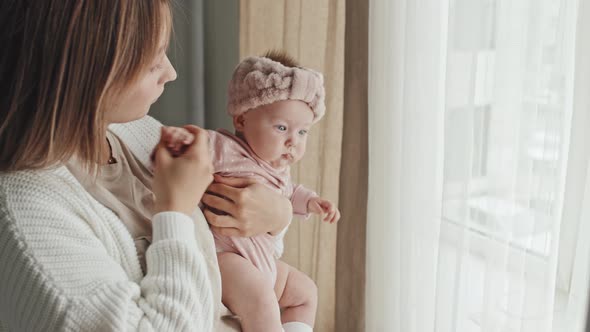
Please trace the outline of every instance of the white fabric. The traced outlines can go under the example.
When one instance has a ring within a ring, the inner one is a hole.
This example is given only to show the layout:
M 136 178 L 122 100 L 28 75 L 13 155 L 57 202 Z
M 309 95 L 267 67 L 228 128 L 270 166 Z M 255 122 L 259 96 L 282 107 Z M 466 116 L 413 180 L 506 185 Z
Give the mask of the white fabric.
M 63 166 L 57 169 L 0 174 L 0 311 L 0 318 L 3 326 L 15 331 L 49 331 L 60 330 L 83 331 L 112 330 L 171 331 L 211 331 L 213 327 L 213 297 L 205 260 L 194 235 L 194 221 L 184 214 L 172 212 L 159 213 L 153 217 L 153 243 L 147 252 L 148 274 L 143 278 L 132 239 L 120 220 L 109 210 L 92 198 Z M 121 131 L 123 141 L 146 162 L 159 132 L 148 127 L 158 124 L 154 119 L 146 118 L 130 124 L 115 126 L 114 131 Z M 197 214 L 197 222 L 206 223 L 202 214 Z
M 573 0 L 540 1 L 532 0 L 440 0 L 400 1 L 372 0 L 369 12 L 369 186 L 367 235 L 366 331 L 512 331 L 516 332 L 581 331 L 587 298 L 590 247 L 585 240 L 590 229 L 588 186 L 589 131 L 590 47 L 586 32 L 589 28 L 590 3 Z
M 304 323 L 298 322 L 289 322 L 282 325 L 283 329 L 284 332 L 311 332 L 313 331 L 312 327 Z
M 445 1 L 386 1 L 371 1 L 369 25 L 369 169 L 368 216 L 367 228 L 366 331 L 433 331 L 435 309 L 434 305 L 438 242 L 438 236 L 442 189 L 444 83 L 446 24 L 444 13 Z
M 588 93 L 590 84 L 590 46 L 586 32 L 590 30 L 590 1 L 580 1 L 577 28 L 576 59 L 573 107 L 574 111 L 572 119 L 569 159 L 566 176 L 565 198 L 563 214 L 563 220 L 572 220 L 577 222 L 567 223 L 560 233 L 560 238 L 557 280 L 558 287 L 567 297 L 563 303 L 559 303 L 563 312 L 566 331 L 583 331 L 586 325 L 582 318 L 586 316 L 589 293 L 590 273 L 588 267 L 590 260 L 590 242 L 588 238 L 590 231 L 590 133 L 590 94 Z

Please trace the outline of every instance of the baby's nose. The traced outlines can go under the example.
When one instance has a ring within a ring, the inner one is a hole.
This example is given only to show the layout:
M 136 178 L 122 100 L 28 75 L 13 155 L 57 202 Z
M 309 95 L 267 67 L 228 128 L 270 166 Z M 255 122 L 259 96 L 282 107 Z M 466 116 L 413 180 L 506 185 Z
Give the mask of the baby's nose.
M 297 142 L 296 138 L 290 137 L 292 138 L 287 139 L 286 143 L 284 144 L 288 147 L 292 147 L 296 145 L 297 143 Z

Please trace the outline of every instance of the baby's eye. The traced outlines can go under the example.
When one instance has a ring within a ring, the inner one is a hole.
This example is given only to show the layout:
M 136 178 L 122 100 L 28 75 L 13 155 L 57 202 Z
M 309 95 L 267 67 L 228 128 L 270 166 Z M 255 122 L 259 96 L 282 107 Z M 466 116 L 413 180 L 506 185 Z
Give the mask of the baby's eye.
M 279 125 L 277 126 L 276 126 L 279 131 L 286 131 L 287 129 L 287 127 L 283 125 Z
M 300 130 L 299 133 L 299 135 L 303 135 L 302 136 L 307 134 L 309 132 L 306 130 Z

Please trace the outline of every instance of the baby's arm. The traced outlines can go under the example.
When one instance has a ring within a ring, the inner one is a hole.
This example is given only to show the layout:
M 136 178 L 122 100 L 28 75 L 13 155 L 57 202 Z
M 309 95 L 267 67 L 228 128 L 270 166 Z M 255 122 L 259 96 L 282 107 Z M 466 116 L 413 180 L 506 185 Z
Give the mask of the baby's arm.
M 338 221 L 340 217 L 340 213 L 335 204 L 318 196 L 316 193 L 300 185 L 294 186 L 294 191 L 291 197 L 291 201 L 293 206 L 293 211 L 295 215 L 299 215 L 308 218 L 310 213 L 314 213 L 320 215 L 325 214 L 323 220 L 327 222 L 334 223 Z

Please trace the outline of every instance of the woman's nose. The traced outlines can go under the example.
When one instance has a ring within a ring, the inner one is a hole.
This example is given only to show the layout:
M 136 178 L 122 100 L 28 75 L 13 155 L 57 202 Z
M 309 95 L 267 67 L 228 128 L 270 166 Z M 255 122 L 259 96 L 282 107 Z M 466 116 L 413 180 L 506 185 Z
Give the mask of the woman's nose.
M 167 69 L 166 76 L 164 82 L 165 83 L 167 83 L 176 80 L 177 77 L 177 73 L 174 67 L 170 64 L 168 68 Z
M 173 81 L 177 79 L 177 73 L 175 69 L 172 65 L 170 65 L 169 70 L 169 76 L 167 82 Z
M 165 64 L 166 68 L 165 67 L 165 72 L 161 80 L 162 85 L 163 84 L 176 80 L 177 76 L 177 73 L 174 67 L 171 63 L 168 57 L 166 56 L 165 60 Z

